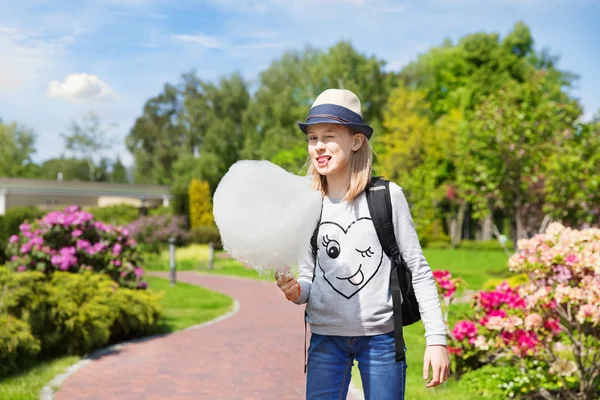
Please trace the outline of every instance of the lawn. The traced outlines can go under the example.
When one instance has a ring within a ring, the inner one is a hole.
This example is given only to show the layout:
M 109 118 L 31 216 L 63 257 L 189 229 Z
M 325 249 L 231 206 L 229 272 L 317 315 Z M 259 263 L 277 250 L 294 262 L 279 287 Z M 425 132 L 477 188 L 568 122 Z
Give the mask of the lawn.
M 272 276 L 267 274 L 260 274 L 255 270 L 244 266 L 238 262 L 227 257 L 223 251 L 215 251 L 214 263 L 212 269 L 209 268 L 209 249 L 207 245 L 199 245 L 192 245 L 176 249 L 175 255 L 176 265 L 176 271 L 189 271 L 191 270 L 204 273 L 210 273 L 258 279 L 272 279 Z M 163 251 L 159 254 L 146 254 L 144 257 L 144 266 L 146 270 L 165 271 L 169 271 L 169 255 L 168 251 Z
M 487 279 L 508 276 L 507 262 L 509 258 L 501 251 L 487 251 L 436 249 L 425 249 L 424 253 L 432 269 L 448 269 L 456 276 L 462 277 L 468 284 L 468 288 L 475 290 L 480 288 Z M 260 279 L 272 279 L 271 274 L 260 274 L 255 270 L 244 266 L 238 262 L 227 257 L 223 251 L 216 251 L 213 268 L 209 270 L 209 250 L 207 245 L 192 245 L 176 249 L 176 271 L 193 271 Z M 145 255 L 144 265 L 147 270 L 168 271 L 169 267 L 168 251 L 164 251 L 159 254 L 151 254 Z
M 232 310 L 233 300 L 227 296 L 196 286 L 178 282 L 175 286 L 170 286 L 169 281 L 158 277 L 146 276 L 150 290 L 164 293 L 162 300 L 163 318 L 157 326 L 156 333 L 167 333 L 183 329 L 215 318 Z M 0 380 L 0 399 L 21 400 L 31 400 L 38 399 L 40 391 L 56 375 L 63 372 L 71 365 L 79 361 L 79 357 L 69 356 L 37 363 L 22 373 Z

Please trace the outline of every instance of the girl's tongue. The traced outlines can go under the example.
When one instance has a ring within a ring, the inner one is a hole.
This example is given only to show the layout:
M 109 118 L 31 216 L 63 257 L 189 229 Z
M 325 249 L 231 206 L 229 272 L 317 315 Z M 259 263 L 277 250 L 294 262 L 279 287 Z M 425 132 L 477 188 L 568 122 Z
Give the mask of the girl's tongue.
M 327 165 L 330 158 L 331 157 L 325 156 L 321 156 L 317 158 L 317 163 L 318 161 L 319 166 L 325 166 Z

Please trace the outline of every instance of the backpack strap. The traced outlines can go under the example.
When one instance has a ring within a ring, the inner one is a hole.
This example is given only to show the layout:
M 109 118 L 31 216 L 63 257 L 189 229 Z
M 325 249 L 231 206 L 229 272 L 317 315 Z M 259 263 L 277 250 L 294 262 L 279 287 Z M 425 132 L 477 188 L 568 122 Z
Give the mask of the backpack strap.
M 405 343 L 403 337 L 402 298 L 399 276 L 399 268 L 404 265 L 401 254 L 398 248 L 393 226 L 391 197 L 389 189 L 389 181 L 382 179 L 378 177 L 374 177 L 366 190 L 366 194 L 369 210 L 373 224 L 384 253 L 390 258 L 392 265 L 390 279 L 390 285 L 393 302 L 394 332 L 395 338 L 396 360 L 399 361 L 405 357 Z

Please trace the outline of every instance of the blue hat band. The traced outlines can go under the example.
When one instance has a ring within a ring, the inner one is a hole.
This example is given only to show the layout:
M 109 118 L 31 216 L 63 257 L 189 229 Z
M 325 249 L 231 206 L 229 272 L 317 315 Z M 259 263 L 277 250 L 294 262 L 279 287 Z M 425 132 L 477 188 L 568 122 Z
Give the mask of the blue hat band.
M 326 118 L 338 121 L 339 122 L 353 124 L 362 124 L 363 120 L 360 115 L 344 107 L 332 104 L 322 104 L 312 108 L 310 111 L 306 121 L 317 118 Z

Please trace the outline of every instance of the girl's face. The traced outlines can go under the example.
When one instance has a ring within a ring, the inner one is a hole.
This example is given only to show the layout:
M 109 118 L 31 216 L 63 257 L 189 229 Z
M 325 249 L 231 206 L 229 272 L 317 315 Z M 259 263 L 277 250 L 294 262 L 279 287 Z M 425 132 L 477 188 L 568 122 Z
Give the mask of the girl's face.
M 349 163 L 352 153 L 358 150 L 363 143 L 364 136 L 353 134 L 349 129 L 344 126 L 336 124 L 316 124 L 308 128 L 308 151 L 313 165 L 320 175 L 329 176 L 345 172 L 349 167 Z

